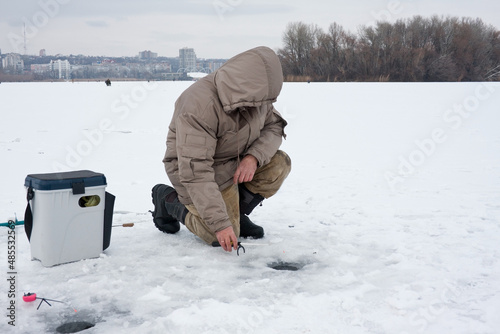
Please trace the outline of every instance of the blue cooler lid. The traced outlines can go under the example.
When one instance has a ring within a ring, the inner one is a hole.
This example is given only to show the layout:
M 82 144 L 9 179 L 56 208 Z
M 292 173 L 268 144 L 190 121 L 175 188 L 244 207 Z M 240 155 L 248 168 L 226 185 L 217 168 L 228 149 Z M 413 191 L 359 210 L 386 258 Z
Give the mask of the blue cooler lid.
M 31 174 L 26 177 L 24 187 L 31 187 L 37 190 L 50 190 L 73 189 L 73 193 L 81 193 L 82 187 L 84 192 L 84 188 L 98 186 L 106 185 L 106 179 L 104 174 L 95 172 L 88 170 L 81 170 L 77 171 L 39 174 Z

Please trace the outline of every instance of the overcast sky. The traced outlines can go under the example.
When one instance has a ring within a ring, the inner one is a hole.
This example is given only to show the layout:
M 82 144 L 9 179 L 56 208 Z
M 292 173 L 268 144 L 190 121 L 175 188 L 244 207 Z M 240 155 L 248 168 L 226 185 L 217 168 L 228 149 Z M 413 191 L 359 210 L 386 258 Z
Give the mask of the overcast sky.
M 3 53 L 13 52 L 24 53 L 23 26 L 26 24 L 27 54 L 38 54 L 40 49 L 46 49 L 47 55 L 64 54 L 79 54 L 99 56 L 136 56 L 139 51 L 150 50 L 161 56 L 176 57 L 181 47 L 193 47 L 199 58 L 228 58 L 240 52 L 258 45 L 266 45 L 276 50 L 282 47 L 282 35 L 288 23 L 300 21 L 309 24 L 313 23 L 326 30 L 331 23 L 336 22 L 354 33 L 360 25 L 370 25 L 381 19 L 390 21 L 420 15 L 427 17 L 434 15 L 478 17 L 500 30 L 500 1 L 496 0 L 304 0 L 177 0 L 2 0 L 0 7 L 0 48 Z

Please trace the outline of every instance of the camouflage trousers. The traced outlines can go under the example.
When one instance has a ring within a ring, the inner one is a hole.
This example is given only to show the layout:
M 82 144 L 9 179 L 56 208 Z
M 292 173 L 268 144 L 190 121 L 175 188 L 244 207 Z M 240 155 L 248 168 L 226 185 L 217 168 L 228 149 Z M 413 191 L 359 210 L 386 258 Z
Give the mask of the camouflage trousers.
M 291 161 L 289 157 L 285 152 L 278 150 L 269 163 L 257 169 L 252 181 L 244 183 L 245 187 L 253 193 L 258 194 L 267 199 L 274 195 L 279 189 L 291 170 Z M 189 212 L 185 218 L 185 226 L 193 233 L 209 244 L 211 244 L 217 240 L 216 236 L 204 222 L 194 205 L 185 205 Z M 240 223 L 239 194 L 238 185 L 234 184 L 220 192 L 226 205 L 227 212 L 236 236 L 239 237 L 240 231 Z

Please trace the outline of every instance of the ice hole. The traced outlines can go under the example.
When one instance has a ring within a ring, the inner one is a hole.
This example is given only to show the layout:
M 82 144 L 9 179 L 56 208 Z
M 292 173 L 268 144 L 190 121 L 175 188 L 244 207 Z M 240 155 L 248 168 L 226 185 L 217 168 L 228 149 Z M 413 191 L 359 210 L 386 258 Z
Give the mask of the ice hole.
M 57 333 L 75 333 L 80 332 L 93 327 L 96 325 L 94 324 L 83 321 L 75 321 L 77 322 L 72 322 L 64 324 L 60 326 L 56 329 Z
M 280 262 L 275 262 L 268 264 L 268 268 L 269 267 L 275 270 L 282 271 L 296 271 L 300 270 L 303 266 L 302 264 L 296 263 L 285 262 L 279 261 Z

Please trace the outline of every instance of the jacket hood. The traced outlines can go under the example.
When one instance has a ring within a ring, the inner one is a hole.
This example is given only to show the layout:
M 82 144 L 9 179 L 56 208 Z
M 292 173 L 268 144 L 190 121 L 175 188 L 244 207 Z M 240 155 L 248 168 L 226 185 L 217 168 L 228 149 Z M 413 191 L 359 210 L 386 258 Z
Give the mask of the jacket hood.
M 228 60 L 225 64 L 214 73 L 214 81 L 220 101 L 225 112 L 229 112 L 239 107 L 261 106 L 275 102 L 281 90 L 283 82 L 283 76 L 281 64 L 278 57 L 274 51 L 270 48 L 261 46 L 241 53 Z

